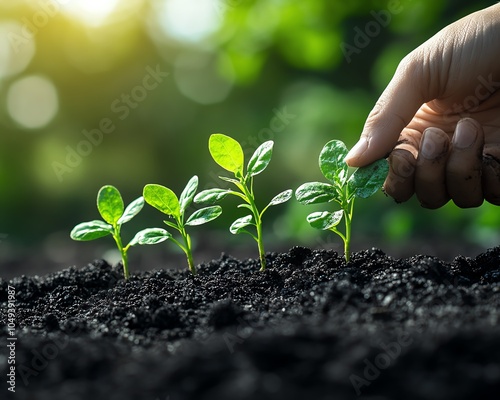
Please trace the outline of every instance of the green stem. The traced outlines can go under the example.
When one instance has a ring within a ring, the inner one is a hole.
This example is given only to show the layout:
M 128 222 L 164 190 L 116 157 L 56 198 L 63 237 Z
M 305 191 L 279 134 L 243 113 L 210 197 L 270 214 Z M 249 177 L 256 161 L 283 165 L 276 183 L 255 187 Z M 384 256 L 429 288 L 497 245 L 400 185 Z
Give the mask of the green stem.
M 242 188 L 247 201 L 251 207 L 253 215 L 254 216 L 257 235 L 256 241 L 258 246 L 259 256 L 261 267 L 259 271 L 264 271 L 266 268 L 265 249 L 264 249 L 262 233 L 262 222 L 261 215 L 255 203 L 253 192 L 253 188 L 251 185 L 250 191 L 243 180 Z
M 336 234 L 340 237 L 341 237 L 342 240 L 345 244 L 346 238 L 343 233 L 336 228 L 337 227 L 333 227 L 329 229 Z
M 186 254 L 188 264 L 188 268 L 194 277 L 197 273 L 194 263 L 193 259 L 192 254 L 189 250 Z
M 259 255 L 261 266 L 260 270 L 258 271 L 264 271 L 266 268 L 265 250 L 264 249 L 262 235 L 262 225 L 260 220 L 257 226 L 257 240 Z
M 115 232 L 113 235 L 113 237 L 116 243 L 121 255 L 123 267 L 123 271 L 125 280 L 128 280 L 129 278 L 128 257 L 127 252 L 128 248 L 124 248 L 122 244 L 122 240 L 121 240 L 119 228 L 115 227 Z
M 128 256 L 126 251 L 122 251 L 121 253 L 122 259 L 124 276 L 125 280 L 128 280 L 129 278 L 129 273 L 128 260 Z
M 346 262 L 349 262 L 350 258 L 350 249 L 351 233 L 351 229 L 353 212 L 354 202 L 354 198 L 352 198 L 352 199 L 348 204 L 347 208 L 347 212 L 345 215 L 345 231 L 344 250 L 344 254 Z
M 192 254 L 191 241 L 189 234 L 185 231 L 185 227 L 183 226 L 182 226 L 180 231 L 184 241 L 185 246 L 180 246 L 184 251 L 185 252 L 188 264 L 189 271 L 194 275 L 198 274 L 197 273 L 194 263 Z

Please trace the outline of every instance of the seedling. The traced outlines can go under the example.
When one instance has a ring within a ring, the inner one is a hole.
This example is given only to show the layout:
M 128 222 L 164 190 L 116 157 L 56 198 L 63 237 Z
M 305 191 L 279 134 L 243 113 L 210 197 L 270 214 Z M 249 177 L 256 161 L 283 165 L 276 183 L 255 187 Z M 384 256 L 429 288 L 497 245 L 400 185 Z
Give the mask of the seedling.
M 380 189 L 387 175 L 389 167 L 385 159 L 379 160 L 365 167 L 359 168 L 349 176 L 349 169 L 344 160 L 348 152 L 344 142 L 337 140 L 332 140 L 325 145 L 319 156 L 319 165 L 322 173 L 331 183 L 315 182 L 309 182 L 302 185 L 297 189 L 295 194 L 298 201 L 302 204 L 317 204 L 335 201 L 339 204 L 341 209 L 334 212 L 323 211 L 310 213 L 306 219 L 312 227 L 322 230 L 329 230 L 340 236 L 344 243 L 344 255 L 347 262 L 350 258 L 351 225 L 353 216 L 354 202 L 356 198 L 368 198 Z M 337 228 L 343 217 L 345 222 L 345 229 L 344 234 Z
M 218 206 L 205 207 L 194 212 L 190 217 L 185 220 L 185 214 L 187 209 L 191 204 L 198 188 L 198 176 L 193 176 L 190 180 L 181 194 L 180 198 L 170 189 L 161 185 L 153 184 L 149 184 L 144 187 L 143 195 L 146 202 L 163 213 L 172 218 L 172 220 L 165 220 L 164 223 L 168 226 L 178 231 L 182 238 L 182 242 L 177 240 L 166 230 L 158 228 L 156 232 L 158 239 L 168 240 L 169 239 L 179 246 L 186 255 L 189 269 L 194 276 L 196 272 L 193 260 L 191 239 L 189 235 L 186 231 L 186 226 L 194 226 L 203 224 L 211 221 L 217 218 L 222 212 L 222 208 Z
M 146 229 L 138 232 L 130 242 L 125 246 L 123 246 L 121 236 L 121 228 L 123 224 L 129 221 L 140 212 L 144 205 L 144 200 L 142 196 L 131 202 L 125 210 L 121 194 L 114 186 L 106 185 L 99 190 L 97 197 L 97 208 L 104 221 L 97 220 L 81 223 L 74 227 L 70 234 L 71 238 L 78 241 L 89 241 L 112 234 L 121 255 L 125 280 L 129 278 L 128 257 L 127 253 L 130 247 L 137 245 L 153 244 L 161 242 L 157 237 L 155 229 Z
M 262 216 L 269 207 L 283 203 L 289 200 L 292 195 L 292 190 L 285 190 L 277 195 L 260 212 L 256 204 L 253 185 L 253 177 L 263 172 L 271 160 L 274 142 L 267 141 L 259 146 L 253 154 L 247 165 L 246 172 L 244 172 L 244 154 L 241 146 L 234 138 L 218 133 L 210 136 L 209 143 L 209 151 L 215 162 L 228 171 L 234 173 L 235 179 L 223 176 L 218 177 L 235 185 L 239 191 L 217 188 L 202 191 L 195 198 L 195 202 L 203 204 L 212 204 L 224 198 L 228 195 L 234 195 L 245 201 L 237 207 L 250 209 L 251 213 L 234 221 L 230 227 L 230 233 L 235 234 L 244 233 L 248 234 L 257 242 L 261 267 L 259 271 L 265 271 L 266 263 L 262 234 Z M 248 230 L 250 226 L 254 227 L 255 232 Z

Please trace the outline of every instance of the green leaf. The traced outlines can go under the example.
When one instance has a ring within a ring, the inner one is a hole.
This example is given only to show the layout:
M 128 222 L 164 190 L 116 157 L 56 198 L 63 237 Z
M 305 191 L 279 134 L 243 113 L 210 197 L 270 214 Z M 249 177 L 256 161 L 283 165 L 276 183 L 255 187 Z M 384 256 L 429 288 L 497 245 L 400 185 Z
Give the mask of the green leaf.
M 292 196 L 293 190 L 292 192 L 291 188 L 280 193 L 273 198 L 270 202 L 266 208 L 270 206 L 273 206 L 281 204 L 287 202 Z
M 173 228 L 177 230 L 179 230 L 179 227 L 176 222 L 172 222 L 167 220 L 162 221 L 168 226 Z
M 87 222 L 81 223 L 75 226 L 71 232 L 70 236 L 73 240 L 82 241 L 88 241 L 100 238 L 108 235 L 113 233 L 113 226 L 102 221 L 98 220 L 95 220 Z
M 245 208 L 249 209 L 252 213 L 253 211 L 252 207 L 251 205 L 246 203 L 242 203 L 237 206 L 237 208 Z
M 173 236 L 167 231 L 163 229 L 159 228 L 148 228 L 138 232 L 130 242 L 127 246 L 142 245 L 151 245 L 155 244 L 160 243 L 167 240 Z
M 194 212 L 188 219 L 185 224 L 192 226 L 201 225 L 211 221 L 217 218 L 222 212 L 222 208 L 219 206 L 213 206 L 209 207 L 203 208 Z
M 189 181 L 185 188 L 181 194 L 179 199 L 180 209 L 180 214 L 183 215 L 185 211 L 189 206 L 192 202 L 198 187 L 198 178 L 195 174 Z
M 247 166 L 247 174 L 250 176 L 254 176 L 260 173 L 265 170 L 269 163 L 272 157 L 274 141 L 266 141 L 257 148 L 253 154 Z
M 348 167 L 344 160 L 348 152 L 347 148 L 343 142 L 339 140 L 332 140 L 325 145 L 322 150 L 319 157 L 319 166 L 324 176 L 330 181 L 334 183 L 339 183 L 342 187 L 345 183 L 348 175 Z
M 309 182 L 302 185 L 296 190 L 295 195 L 298 201 L 302 204 L 307 205 L 312 204 L 316 204 L 328 202 L 335 200 L 339 201 L 338 194 L 334 186 L 331 185 L 331 184 L 319 182 Z
M 358 168 L 351 176 L 348 182 L 349 193 L 351 193 L 358 198 L 368 198 L 379 190 L 382 186 L 387 176 L 389 169 L 389 165 L 386 159 L 381 159 L 365 167 Z
M 223 176 L 219 176 L 219 180 L 220 179 L 224 181 L 232 183 L 238 186 L 238 188 L 240 184 L 241 186 L 241 181 L 233 178 Z
M 246 215 L 248 216 L 241 217 L 234 221 L 230 227 L 230 231 L 233 235 L 234 234 L 242 233 L 246 231 L 244 228 L 250 225 L 253 225 L 252 220 L 253 219 L 252 215 Z
M 215 188 L 213 189 L 208 189 L 203 191 L 199 193 L 194 197 L 194 201 L 199 204 L 213 204 L 223 199 L 227 196 L 230 191 L 226 189 L 221 189 Z
M 241 146 L 237 141 L 230 137 L 219 133 L 217 134 L 212 134 L 209 139 L 209 150 L 215 162 L 225 169 L 233 173 L 238 177 L 243 177 L 244 154 Z
M 244 185 L 241 181 L 236 179 L 223 176 L 219 176 L 219 177 L 221 180 L 229 182 L 233 184 L 242 192 L 244 192 Z
M 101 216 L 104 220 L 110 224 L 115 225 L 120 218 L 123 214 L 124 210 L 124 204 L 122 198 L 118 189 L 110 185 L 106 185 L 101 188 L 98 193 L 97 198 L 97 207 Z
M 176 195 L 172 190 L 161 185 L 153 184 L 149 184 L 144 187 L 143 194 L 145 201 L 152 206 L 162 212 L 173 217 L 180 218 L 180 206 L 179 201 Z
M 326 211 L 320 212 L 316 212 L 312 213 L 307 216 L 307 220 L 312 227 L 318 229 L 323 230 L 327 230 L 339 224 L 342 218 L 343 214 L 343 209 L 332 213 Z
M 123 214 L 117 222 L 117 225 L 122 225 L 127 222 L 129 221 L 140 212 L 144 205 L 144 198 L 141 196 L 135 200 L 128 205 L 125 210 Z

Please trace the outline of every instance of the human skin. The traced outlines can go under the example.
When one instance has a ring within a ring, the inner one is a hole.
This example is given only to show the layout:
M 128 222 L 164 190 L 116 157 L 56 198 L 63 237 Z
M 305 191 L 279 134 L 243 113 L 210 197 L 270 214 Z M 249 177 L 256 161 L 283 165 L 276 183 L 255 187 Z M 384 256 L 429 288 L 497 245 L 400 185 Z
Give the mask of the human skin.
M 390 171 L 384 185 L 384 191 L 398 202 L 404 202 L 415 194 L 424 208 L 439 208 L 452 199 L 456 205 L 463 208 L 480 206 L 484 200 L 496 205 L 500 204 L 500 3 L 490 7 L 467 16 L 446 27 L 405 57 L 400 63 L 393 78 L 378 100 L 367 119 L 359 140 L 346 157 L 347 164 L 354 167 L 364 166 L 389 155 Z

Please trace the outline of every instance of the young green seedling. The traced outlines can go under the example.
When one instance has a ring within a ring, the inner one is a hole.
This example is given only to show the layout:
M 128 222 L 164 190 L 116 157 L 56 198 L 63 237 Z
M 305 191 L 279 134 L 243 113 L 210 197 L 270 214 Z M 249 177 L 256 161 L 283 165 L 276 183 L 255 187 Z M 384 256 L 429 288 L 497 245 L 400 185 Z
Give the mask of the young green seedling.
M 245 202 L 237 207 L 249 209 L 251 213 L 234 221 L 230 228 L 232 234 L 247 233 L 257 242 L 261 267 L 260 271 L 266 270 L 265 252 L 263 244 L 262 229 L 262 216 L 269 207 L 283 203 L 289 200 L 292 195 L 292 190 L 286 190 L 276 195 L 260 212 L 256 204 L 253 185 L 253 177 L 263 172 L 271 160 L 274 142 L 268 141 L 260 145 L 253 154 L 247 165 L 246 172 L 244 170 L 244 155 L 242 147 L 234 138 L 221 134 L 212 134 L 209 140 L 209 151 L 215 162 L 228 171 L 234 173 L 235 180 L 221 175 L 220 179 L 234 184 L 239 191 L 218 188 L 202 191 L 195 198 L 195 202 L 203 204 L 212 204 L 224 198 L 230 194 L 240 198 Z M 251 225 L 255 228 L 255 233 L 248 230 Z
M 130 247 L 136 245 L 155 244 L 160 242 L 157 237 L 155 228 L 151 229 L 145 229 L 137 233 L 131 241 L 125 246 L 123 246 L 121 236 L 121 228 L 123 224 L 129 221 L 140 212 L 144 205 L 144 200 L 142 196 L 130 203 L 125 210 L 121 194 L 114 186 L 106 185 L 99 190 L 97 197 L 97 208 L 104 221 L 97 220 L 81 223 L 74 227 L 70 234 L 71 238 L 78 241 L 88 241 L 100 238 L 111 234 L 115 241 L 122 258 L 123 269 L 125 279 L 129 279 L 128 257 L 127 253 Z
M 317 204 L 335 201 L 339 204 L 341 209 L 334 212 L 323 211 L 310 213 L 306 219 L 312 227 L 323 230 L 329 230 L 340 236 L 344 243 L 344 253 L 346 261 L 349 261 L 350 255 L 351 227 L 353 215 L 354 199 L 359 198 L 368 198 L 380 189 L 387 175 L 389 167 L 385 159 L 379 160 L 366 167 L 358 168 L 348 177 L 348 166 L 344 160 L 348 152 L 344 143 L 338 140 L 332 140 L 325 145 L 319 156 L 319 165 L 322 173 L 331 183 L 313 182 L 305 183 L 298 188 L 295 194 L 298 201 L 302 204 Z M 343 217 L 345 222 L 345 230 L 343 234 L 337 227 Z
M 198 176 L 193 176 L 190 180 L 181 194 L 180 199 L 170 188 L 155 184 L 149 184 L 144 187 L 143 195 L 146 202 L 163 213 L 172 218 L 172 221 L 163 221 L 166 225 L 178 231 L 182 238 L 182 243 L 174 238 L 168 231 L 157 228 L 157 235 L 164 240 L 170 239 L 181 248 L 186 255 L 189 269 L 193 275 L 197 274 L 193 260 L 191 239 L 189 235 L 186 231 L 186 226 L 194 226 L 203 224 L 211 221 L 217 218 L 222 212 L 222 208 L 218 206 L 205 207 L 196 211 L 189 217 L 185 221 L 185 212 L 192 202 L 198 187 Z

